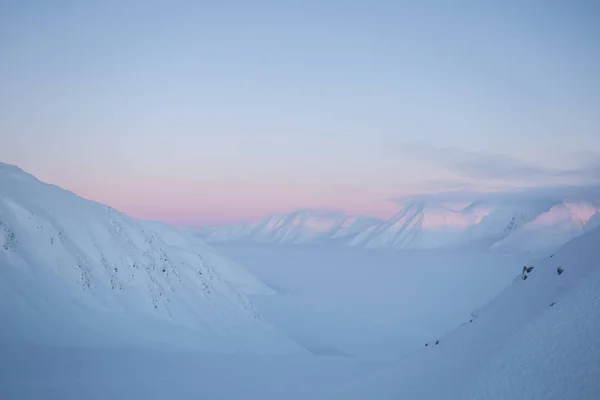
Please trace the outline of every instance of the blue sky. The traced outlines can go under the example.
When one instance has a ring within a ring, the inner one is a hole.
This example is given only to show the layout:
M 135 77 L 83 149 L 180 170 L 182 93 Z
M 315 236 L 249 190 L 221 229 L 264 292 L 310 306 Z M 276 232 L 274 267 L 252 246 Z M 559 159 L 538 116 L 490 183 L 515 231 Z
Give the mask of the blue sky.
M 600 140 L 600 4 L 592 1 L 456 2 L 340 1 L 266 2 L 138 1 L 0 2 L 0 161 L 15 164 L 43 179 L 137 216 L 187 224 L 241 220 L 298 208 L 336 208 L 348 211 L 384 216 L 396 207 L 391 198 L 457 190 L 483 191 L 598 183 Z

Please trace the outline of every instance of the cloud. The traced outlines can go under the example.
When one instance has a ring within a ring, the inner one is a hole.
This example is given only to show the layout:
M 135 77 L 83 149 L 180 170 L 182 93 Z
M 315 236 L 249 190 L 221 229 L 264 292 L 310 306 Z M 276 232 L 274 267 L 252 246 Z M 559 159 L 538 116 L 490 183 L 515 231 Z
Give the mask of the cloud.
M 450 171 L 454 177 L 450 179 L 424 182 L 412 186 L 409 193 L 392 197 L 393 201 L 403 203 L 410 201 L 423 201 L 440 203 L 449 202 L 469 202 L 477 200 L 505 202 L 524 202 L 536 200 L 554 200 L 587 201 L 600 206 L 600 155 L 593 152 L 586 152 L 573 155 L 579 165 L 574 168 L 551 168 L 540 166 L 505 155 L 492 153 L 467 151 L 451 147 L 441 148 L 423 144 L 406 143 L 397 146 L 398 153 L 404 157 L 409 157 L 424 163 L 432 164 L 446 171 Z
M 435 165 L 453 173 L 459 178 L 486 184 L 519 183 L 525 186 L 554 185 L 563 185 L 574 184 L 581 185 L 600 184 L 600 155 L 592 152 L 580 153 L 573 156 L 580 161 L 579 167 L 567 169 L 550 168 L 529 163 L 506 155 L 484 152 L 467 151 L 452 147 L 438 148 L 429 145 L 412 143 L 405 143 L 395 146 L 400 155 Z
M 600 207 L 600 185 L 590 185 L 586 186 L 570 185 L 565 185 L 561 186 L 552 186 L 528 188 L 520 188 L 495 191 L 464 190 L 431 192 L 425 193 L 418 193 L 395 196 L 390 200 L 402 204 L 407 202 L 420 201 L 431 203 L 462 202 L 485 201 L 504 203 L 514 203 L 546 200 L 547 201 L 586 201 Z

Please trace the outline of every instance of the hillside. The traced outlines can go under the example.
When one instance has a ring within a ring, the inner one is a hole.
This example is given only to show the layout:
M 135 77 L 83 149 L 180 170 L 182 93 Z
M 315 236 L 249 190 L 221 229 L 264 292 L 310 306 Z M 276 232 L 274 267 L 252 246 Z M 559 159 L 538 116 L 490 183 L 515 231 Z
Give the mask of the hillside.
M 263 321 L 245 294 L 268 294 L 273 292 L 253 276 L 232 262 L 226 260 L 196 237 L 164 225 L 135 220 L 107 206 L 83 199 L 55 186 L 45 184 L 15 167 L 0 163 L 0 323 L 3 327 L 0 338 L 4 343 L 19 342 L 43 344 L 130 345 L 137 346 L 154 345 L 177 346 L 215 351 L 267 350 L 272 351 L 299 351 L 297 347 L 281 337 Z
M 394 399 L 398 398 L 439 399 L 567 399 L 596 399 L 600 389 L 600 383 L 597 379 L 600 363 L 600 342 L 596 333 L 600 326 L 600 279 L 599 258 L 600 228 L 596 228 L 567 243 L 554 254 L 535 263 L 529 273 L 515 277 L 514 282 L 492 301 L 472 314 L 472 318 L 449 334 L 426 342 L 422 349 L 406 357 L 393 366 L 367 376 L 328 394 L 327 399 Z
M 542 254 L 550 252 L 568 241 L 600 226 L 600 214 L 596 208 L 585 202 L 569 202 L 555 205 L 551 209 L 525 224 L 519 229 L 494 244 L 492 249 L 500 251 L 513 251 L 526 252 L 531 250 L 535 253 Z
M 423 249 L 445 247 L 458 244 L 462 232 L 468 227 L 477 223 L 480 216 L 475 212 L 466 212 L 452 210 L 439 205 L 432 205 L 421 203 L 405 205 L 396 215 L 368 231 L 364 231 L 348 244 L 374 248 Z

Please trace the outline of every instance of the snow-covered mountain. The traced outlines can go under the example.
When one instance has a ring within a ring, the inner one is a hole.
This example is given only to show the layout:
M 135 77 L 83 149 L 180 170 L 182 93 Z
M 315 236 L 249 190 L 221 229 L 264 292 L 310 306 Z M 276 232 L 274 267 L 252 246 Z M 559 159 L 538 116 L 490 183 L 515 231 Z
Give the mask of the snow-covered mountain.
M 549 252 L 572 239 L 600 226 L 600 214 L 596 208 L 585 202 L 569 202 L 555 205 L 546 212 L 540 214 L 534 219 L 529 221 L 506 237 L 494 244 L 492 248 L 501 251 L 517 252 L 541 254 Z
M 472 215 L 467 214 L 440 206 L 429 206 L 422 203 L 406 205 L 393 217 L 370 229 L 366 230 L 349 242 L 350 245 L 363 245 L 369 248 L 375 248 L 390 247 L 406 249 L 423 248 L 435 248 L 451 243 L 459 232 L 463 231 L 466 227 L 475 222 Z
M 206 228 L 201 231 L 202 237 L 211 242 L 237 242 L 278 243 L 296 243 L 319 242 L 337 239 L 344 239 L 352 237 L 380 222 L 377 218 L 346 215 L 340 212 L 313 210 L 300 210 L 292 213 L 273 215 L 254 223 L 230 226 L 221 226 Z
M 453 332 L 425 343 L 422 349 L 404 358 L 391 367 L 381 370 L 342 387 L 327 395 L 326 399 L 395 399 L 400 398 L 481 400 L 490 399 L 586 399 L 597 399 L 600 392 L 600 338 L 597 333 L 600 327 L 600 228 L 596 228 L 566 243 L 555 253 L 532 264 L 499 295 L 485 306 L 465 318 L 465 322 Z
M 272 290 L 234 263 L 226 260 L 196 237 L 162 224 L 138 221 L 102 204 L 80 198 L 72 193 L 41 182 L 16 167 L 0 163 L 0 309 L 1 341 L 59 344 L 110 344 L 149 345 L 163 344 L 215 351 L 261 350 L 278 351 L 300 351 L 297 347 L 283 338 L 265 323 L 245 294 L 270 294 Z
M 558 200 L 540 199 L 534 201 L 504 202 L 500 203 L 487 201 L 483 202 L 479 201 L 475 202 L 463 210 L 463 212 L 472 213 L 476 213 L 479 217 L 477 223 L 470 226 L 465 230 L 462 241 L 465 243 L 474 243 L 478 242 L 490 245 L 518 231 L 528 223 L 549 210 L 557 204 L 562 203 Z
M 347 245 L 371 248 L 426 249 L 474 246 L 501 252 L 540 254 L 553 250 L 570 240 L 600 224 L 600 214 L 597 208 L 586 202 L 575 203 L 558 200 L 541 199 L 524 202 L 475 202 L 462 209 L 456 210 L 435 204 L 415 203 L 404 205 L 397 214 L 383 222 L 369 217 L 346 216 L 342 213 L 328 212 L 309 212 L 303 211 L 269 217 L 259 222 L 245 225 L 220 226 L 203 229 L 199 234 L 209 242 L 307 243 L 333 241 Z

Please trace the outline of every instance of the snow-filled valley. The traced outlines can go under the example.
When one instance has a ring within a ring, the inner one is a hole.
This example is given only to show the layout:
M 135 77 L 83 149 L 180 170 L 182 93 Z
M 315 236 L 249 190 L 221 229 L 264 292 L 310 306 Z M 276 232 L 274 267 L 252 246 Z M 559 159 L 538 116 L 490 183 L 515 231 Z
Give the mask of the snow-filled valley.
M 265 318 L 298 342 L 317 354 L 375 358 L 395 358 L 421 348 L 426 341 L 434 339 L 455 328 L 468 318 L 475 307 L 483 304 L 508 285 L 520 270 L 519 258 L 509 256 L 445 250 L 426 252 L 416 251 L 368 250 L 357 248 L 343 248 L 327 245 L 256 245 L 229 244 L 216 246 L 221 252 L 240 262 L 270 287 L 279 292 L 278 296 L 252 296 L 253 301 Z
M 600 309 L 600 218 L 595 204 L 557 199 L 514 204 L 477 202 L 459 209 L 416 203 L 402 207 L 396 216 L 384 221 L 340 213 L 301 211 L 242 226 L 214 227 L 198 231 L 133 219 L 111 208 L 41 182 L 16 167 L 0 163 L 0 399 L 165 399 L 524 399 L 597 399 L 600 395 Z

